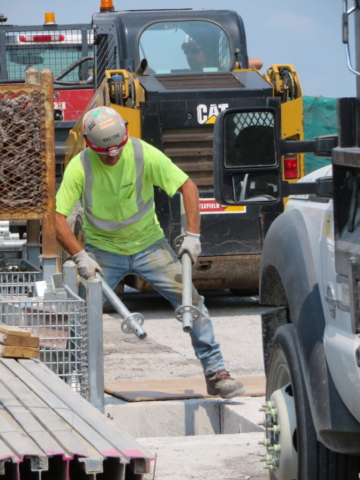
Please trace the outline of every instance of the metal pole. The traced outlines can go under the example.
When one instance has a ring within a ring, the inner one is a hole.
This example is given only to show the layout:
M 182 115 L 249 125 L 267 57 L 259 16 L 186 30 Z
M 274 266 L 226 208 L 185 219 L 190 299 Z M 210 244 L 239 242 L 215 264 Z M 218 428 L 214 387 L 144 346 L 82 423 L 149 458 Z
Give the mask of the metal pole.
M 101 283 L 97 278 L 93 278 L 87 281 L 86 286 L 87 319 L 88 323 L 88 360 L 89 382 L 89 402 L 104 414 L 104 377 L 103 354 L 103 335 L 102 312 L 102 288 Z
M 183 305 L 187 306 L 192 305 L 192 262 L 190 256 L 186 253 L 182 255 L 182 265 L 183 269 L 182 282 L 182 295 Z M 190 309 L 186 309 L 183 314 L 182 322 L 183 326 L 183 331 L 187 333 L 191 332 L 193 328 L 193 315 Z
M 4 32 L 0 32 L 0 57 L 1 73 L 0 80 L 5 81 L 3 80 L 8 80 L 7 62 L 6 47 L 6 33 Z
M 139 313 L 131 313 L 121 301 L 115 293 L 98 272 L 96 275 L 97 279 L 101 281 L 102 285 L 102 291 L 103 293 L 115 309 L 121 316 L 124 320 L 122 323 L 121 327 L 124 333 L 134 333 L 140 340 L 144 340 L 148 335 L 142 327 L 144 320 L 143 316 Z
M 88 31 L 83 29 L 81 30 L 82 48 L 82 57 L 87 57 L 88 55 Z M 88 61 L 87 61 L 83 63 L 82 68 L 82 80 L 85 81 L 88 79 Z
M 200 315 L 198 309 L 192 305 L 192 263 L 191 258 L 188 253 L 184 253 L 181 258 L 182 268 L 182 305 L 176 309 L 175 314 L 176 318 L 183 323 L 183 331 L 186 333 L 190 333 L 193 328 L 193 321 L 198 319 Z M 186 214 L 182 194 L 180 194 L 181 229 L 181 234 L 185 235 L 187 230 L 186 223 Z
M 63 265 L 63 283 L 69 287 L 71 291 L 78 295 L 79 283 L 77 273 L 77 268 L 76 263 L 71 260 L 67 260 Z
M 40 236 L 40 220 L 28 220 L 27 223 L 27 258 L 30 263 L 40 270 L 40 255 L 41 251 Z

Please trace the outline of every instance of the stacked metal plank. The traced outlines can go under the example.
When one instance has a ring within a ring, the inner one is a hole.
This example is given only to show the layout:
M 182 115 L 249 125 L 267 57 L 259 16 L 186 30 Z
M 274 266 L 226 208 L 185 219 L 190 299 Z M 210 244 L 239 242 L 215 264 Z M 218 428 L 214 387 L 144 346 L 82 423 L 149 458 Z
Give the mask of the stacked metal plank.
M 83 479 L 130 480 L 140 480 L 143 474 L 149 471 L 151 454 L 137 443 L 130 435 L 120 429 L 109 419 L 76 393 L 43 364 L 37 360 L 19 360 L 0 358 L 0 480 L 26 479 L 78 480 Z

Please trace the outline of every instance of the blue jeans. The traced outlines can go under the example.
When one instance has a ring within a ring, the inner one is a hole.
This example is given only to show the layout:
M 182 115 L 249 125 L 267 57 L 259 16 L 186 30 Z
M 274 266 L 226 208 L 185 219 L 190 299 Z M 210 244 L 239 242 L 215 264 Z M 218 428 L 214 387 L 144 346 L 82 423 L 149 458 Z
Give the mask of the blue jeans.
M 162 238 L 150 247 L 134 255 L 125 255 L 104 251 L 88 244 L 85 248 L 87 252 L 93 254 L 104 272 L 104 278 L 111 288 L 115 289 L 117 285 L 127 274 L 133 274 L 142 277 L 149 283 L 176 308 L 182 304 L 182 266 L 166 239 Z M 201 362 L 205 375 L 210 375 L 225 367 L 219 343 L 215 339 L 212 325 L 208 311 L 204 304 L 204 299 L 193 286 L 192 296 L 193 305 L 197 307 L 201 313 L 200 318 L 194 322 L 192 331 L 190 335 L 192 343 L 196 356 Z

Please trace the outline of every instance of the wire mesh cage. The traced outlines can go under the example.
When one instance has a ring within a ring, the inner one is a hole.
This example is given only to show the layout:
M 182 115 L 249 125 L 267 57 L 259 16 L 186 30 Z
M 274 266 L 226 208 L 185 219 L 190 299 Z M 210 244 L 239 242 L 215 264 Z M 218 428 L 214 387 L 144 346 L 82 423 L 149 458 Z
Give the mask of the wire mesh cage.
M 46 173 L 46 163 L 43 158 L 42 152 L 46 150 L 45 138 L 43 134 L 45 118 L 44 97 L 41 92 L 36 90 L 15 92 L 10 90 L 0 92 L 0 110 L 1 114 L 0 135 L 0 148 L 2 152 L 0 167 L 1 182 L 0 187 L 0 210 L 9 214 L 20 211 L 25 214 L 35 211 L 41 214 L 47 204 L 48 196 Z
M 21 259 L 6 259 L 0 258 L 0 295 L 3 296 L 25 295 L 26 296 L 31 295 L 34 291 L 35 282 L 42 280 L 42 272 L 39 271 L 32 265 L 25 260 Z
M 0 85 L 0 149 L 1 153 L 0 166 L 0 220 L 42 220 L 42 238 L 43 254 L 48 258 L 56 257 L 55 220 L 55 177 L 54 132 L 53 79 L 51 71 L 46 68 L 40 73 L 33 68 L 29 68 L 26 73 L 26 83 L 19 85 Z
M 44 96 L 41 90 L 36 89 L 16 91 L 8 85 L 6 91 L 3 86 L 0 91 L 0 148 L 2 152 L 0 167 L 1 182 L 0 187 L 0 212 L 9 215 L 20 212 L 25 215 L 33 212 L 42 213 L 48 204 L 47 166 L 44 157 L 47 149 L 45 131 L 45 123 L 46 117 Z
M 45 364 L 76 391 L 86 398 L 88 393 L 87 344 L 87 326 L 85 302 L 78 297 L 69 295 L 65 298 L 56 294 L 45 294 L 45 297 L 30 297 L 23 295 L 9 295 L 0 297 L 0 321 L 6 325 L 20 327 L 40 338 L 40 360 Z

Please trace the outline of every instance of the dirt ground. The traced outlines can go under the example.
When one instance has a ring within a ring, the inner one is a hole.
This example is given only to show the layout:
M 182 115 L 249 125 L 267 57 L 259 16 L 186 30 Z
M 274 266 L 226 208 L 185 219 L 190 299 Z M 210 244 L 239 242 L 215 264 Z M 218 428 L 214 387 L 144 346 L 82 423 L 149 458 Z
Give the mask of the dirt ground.
M 103 318 L 104 340 L 104 359 L 105 381 L 131 381 L 183 378 L 199 378 L 203 375 L 201 366 L 194 354 L 189 335 L 183 332 L 181 323 L 176 320 L 171 305 L 158 294 L 125 293 L 124 303 L 131 312 L 141 312 L 145 318 L 144 327 L 148 335 L 146 339 L 140 342 L 135 335 L 125 335 L 120 328 L 120 316 L 116 314 L 105 314 Z M 216 337 L 220 343 L 228 370 L 235 376 L 252 375 L 263 375 L 263 368 L 260 317 L 260 308 L 255 297 L 248 298 L 235 297 L 228 291 L 206 293 L 206 302 L 213 324 Z
M 124 303 L 131 312 L 141 312 L 145 318 L 144 327 L 148 335 L 145 341 L 138 340 L 135 335 L 127 335 L 121 332 L 119 314 L 107 314 L 103 315 L 104 341 L 104 359 L 105 381 L 143 381 L 183 378 L 201 378 L 203 374 L 201 366 L 194 353 L 188 334 L 183 332 L 181 323 L 176 320 L 171 305 L 159 295 L 125 292 Z M 268 474 L 264 467 L 265 448 L 257 443 L 264 437 L 263 433 L 255 432 L 239 434 L 174 437 L 163 437 L 138 439 L 139 442 L 157 456 L 156 472 L 145 476 L 143 480 L 182 480 L 186 479 L 231 480 L 268 480 Z M 205 294 L 206 302 L 213 324 L 216 337 L 220 342 L 227 367 L 233 376 L 263 375 L 262 344 L 260 310 L 257 298 L 246 298 L 234 297 L 228 290 Z M 260 399 L 253 398 L 254 402 L 260 403 Z

